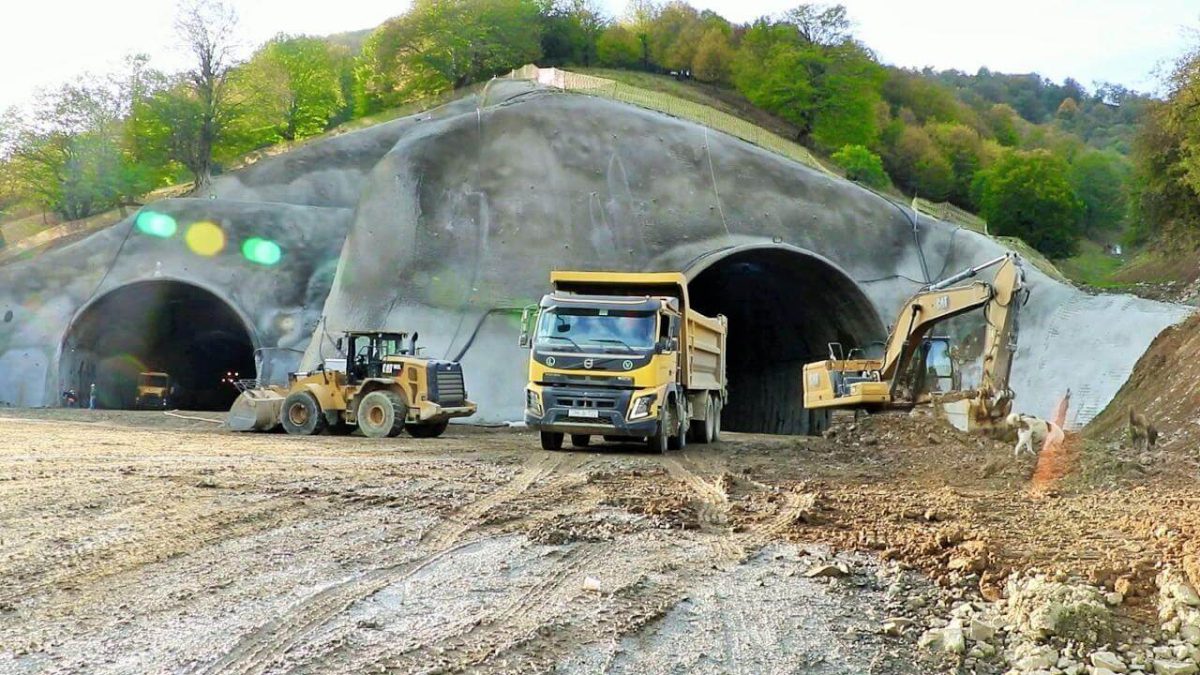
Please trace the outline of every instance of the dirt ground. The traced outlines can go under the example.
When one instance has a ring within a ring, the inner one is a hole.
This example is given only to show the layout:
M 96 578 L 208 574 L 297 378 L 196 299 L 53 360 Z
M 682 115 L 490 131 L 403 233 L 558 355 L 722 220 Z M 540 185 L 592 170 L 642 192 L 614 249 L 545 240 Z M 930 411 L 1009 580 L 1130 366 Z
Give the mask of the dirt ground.
M 1195 463 L 1141 457 L 1112 442 L 1077 440 L 1062 478 L 1035 481 L 1036 459 L 1012 457 L 1011 447 L 909 416 L 839 417 L 825 439 L 728 434 L 721 443 L 655 457 L 635 447 L 605 446 L 555 453 L 542 451 L 528 431 L 457 426 L 436 440 L 232 434 L 209 412 L 188 420 L 156 413 L 8 409 L 0 418 L 0 673 L 562 672 L 859 673 L 989 672 L 987 664 L 931 661 L 915 649 L 916 632 L 882 635 L 882 620 L 923 606 L 936 613 L 967 597 L 997 597 L 1005 576 L 1019 569 L 1078 574 L 1129 596 L 1121 610 L 1132 622 L 1149 621 L 1154 573 L 1165 561 L 1185 563 L 1200 538 Z

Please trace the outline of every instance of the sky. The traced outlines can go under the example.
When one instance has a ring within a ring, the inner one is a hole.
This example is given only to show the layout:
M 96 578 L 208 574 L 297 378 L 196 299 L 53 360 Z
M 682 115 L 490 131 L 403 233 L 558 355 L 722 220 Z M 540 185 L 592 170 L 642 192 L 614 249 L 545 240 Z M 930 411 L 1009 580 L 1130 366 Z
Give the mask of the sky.
M 955 68 L 973 73 L 983 65 L 995 71 L 1015 73 L 1037 72 L 1058 82 L 1071 76 L 1090 88 L 1095 81 L 1113 81 L 1144 92 L 1158 90 L 1157 69 L 1184 51 L 1195 39 L 1189 31 L 1200 27 L 1200 3 L 1191 0 L 842 0 L 856 26 L 856 35 L 886 63 L 908 67 Z M 170 0 L 8 0 L 0 24 L 0 108 L 28 102 L 38 87 L 50 87 L 85 72 L 114 71 L 127 54 L 149 53 L 153 65 L 164 70 L 178 69 L 188 62 L 175 43 L 172 26 L 176 4 Z M 278 32 L 325 34 L 373 27 L 407 8 L 406 0 L 231 0 L 240 17 L 241 41 L 246 52 Z M 697 9 L 711 9 L 739 23 L 783 11 L 799 3 L 795 0 L 689 0 Z M 613 15 L 622 13 L 626 0 L 599 0 Z

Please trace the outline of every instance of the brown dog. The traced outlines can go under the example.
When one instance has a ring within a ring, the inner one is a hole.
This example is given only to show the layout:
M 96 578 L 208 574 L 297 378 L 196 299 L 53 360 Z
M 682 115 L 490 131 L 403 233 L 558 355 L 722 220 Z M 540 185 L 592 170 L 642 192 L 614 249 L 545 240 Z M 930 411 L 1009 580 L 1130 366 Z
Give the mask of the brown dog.
M 1129 409 L 1129 419 L 1128 430 L 1130 441 L 1134 448 L 1151 448 L 1155 446 L 1159 432 L 1144 414 L 1136 413 L 1131 406 Z

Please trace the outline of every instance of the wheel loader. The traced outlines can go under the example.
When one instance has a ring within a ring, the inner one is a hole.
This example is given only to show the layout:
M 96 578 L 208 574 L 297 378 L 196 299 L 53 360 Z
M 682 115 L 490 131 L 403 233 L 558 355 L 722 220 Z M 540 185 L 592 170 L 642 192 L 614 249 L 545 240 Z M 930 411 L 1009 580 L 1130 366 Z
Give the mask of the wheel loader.
M 245 386 L 230 412 L 228 425 L 235 430 L 269 431 L 280 426 L 289 434 L 314 435 L 326 430 L 335 434 L 349 434 L 357 427 L 367 438 L 393 437 L 404 431 L 417 438 L 439 437 L 446 429 L 451 418 L 474 415 L 478 406 L 467 399 L 462 370 L 460 363 L 425 358 L 417 353 L 416 334 L 376 331 L 349 331 L 336 341 L 340 357 L 326 359 L 315 371 L 289 373 L 287 386 Z

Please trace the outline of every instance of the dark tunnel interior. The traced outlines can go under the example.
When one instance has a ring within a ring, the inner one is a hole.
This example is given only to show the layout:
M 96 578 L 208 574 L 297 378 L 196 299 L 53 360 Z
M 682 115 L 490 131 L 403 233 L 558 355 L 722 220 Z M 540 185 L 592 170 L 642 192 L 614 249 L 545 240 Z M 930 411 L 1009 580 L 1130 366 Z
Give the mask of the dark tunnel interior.
M 829 342 L 840 342 L 847 349 L 882 339 L 882 327 L 872 304 L 855 283 L 836 268 L 814 256 L 786 248 L 761 248 L 732 253 L 709 266 L 689 281 L 689 294 L 693 308 L 706 315 L 724 314 L 728 319 L 727 370 L 729 401 L 722 415 L 722 427 L 732 431 L 798 435 L 819 433 L 828 425 L 828 413 L 806 411 L 803 406 L 803 367 L 806 363 L 827 358 Z
M 170 397 L 165 407 L 195 410 L 227 410 L 238 393 L 226 376 L 233 372 L 244 378 L 254 378 L 253 341 L 243 321 L 228 303 L 202 288 L 178 281 L 151 281 L 128 285 L 103 296 L 80 314 L 67 333 L 61 362 L 63 386 L 78 391 L 81 406 L 88 405 L 91 384 L 96 386 L 97 407 L 127 409 L 136 407 L 139 373 L 160 371 L 169 375 Z

